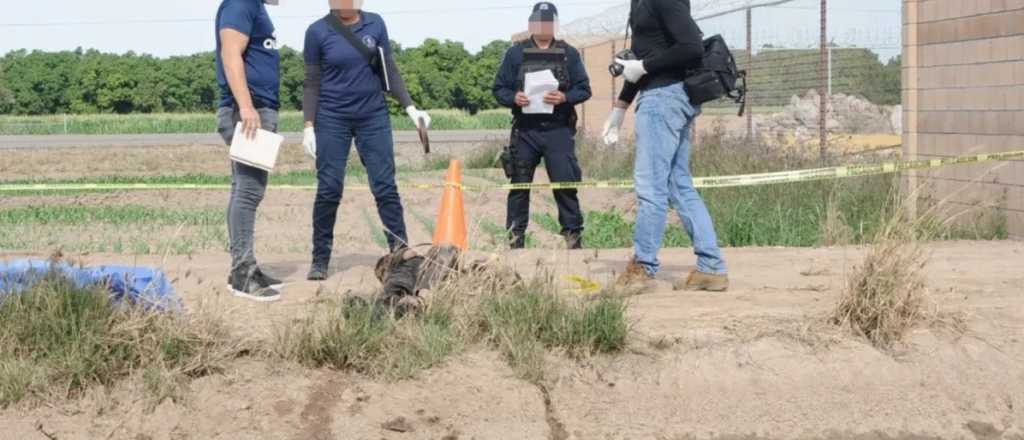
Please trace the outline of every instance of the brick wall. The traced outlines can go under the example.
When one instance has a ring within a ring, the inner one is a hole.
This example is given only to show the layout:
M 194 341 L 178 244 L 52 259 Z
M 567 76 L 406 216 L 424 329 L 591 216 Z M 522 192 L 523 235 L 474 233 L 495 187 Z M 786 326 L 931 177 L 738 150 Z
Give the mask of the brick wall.
M 930 158 L 989 152 L 1024 150 L 1024 0 L 904 0 L 903 98 L 904 104 L 904 152 L 908 158 Z M 1007 219 L 1011 236 L 1024 239 L 1024 160 L 992 164 L 965 165 L 934 171 L 910 173 L 907 180 L 910 187 L 918 187 L 933 199 L 946 200 L 952 208 L 962 212 L 972 205 L 992 206 Z

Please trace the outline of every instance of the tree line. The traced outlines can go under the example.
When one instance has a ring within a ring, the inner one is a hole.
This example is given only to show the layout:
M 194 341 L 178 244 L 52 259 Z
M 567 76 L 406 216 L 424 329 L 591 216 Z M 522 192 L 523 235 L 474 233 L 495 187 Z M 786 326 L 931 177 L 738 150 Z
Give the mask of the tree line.
M 213 52 L 163 58 L 137 53 L 113 54 L 92 50 L 77 49 L 73 51 L 52 52 L 19 50 L 7 53 L 0 61 L 0 114 L 32 115 L 70 113 L 76 114 L 105 113 L 212 112 L 218 103 L 219 90 L 215 78 Z M 421 108 L 463 109 L 471 113 L 498 107 L 491 93 L 494 77 L 510 41 L 494 41 L 473 55 L 459 42 L 429 39 L 416 48 L 403 48 L 394 42 L 396 57 L 414 99 Z M 785 105 L 791 95 L 802 95 L 806 90 L 817 86 L 816 50 L 764 50 L 755 55 L 749 68 L 751 89 L 758 95 L 758 104 Z M 865 49 L 837 51 L 833 66 L 835 92 L 861 95 L 878 104 L 894 104 L 900 101 L 900 64 L 898 58 L 884 65 L 873 52 Z M 281 49 L 282 109 L 301 109 L 304 66 L 301 52 L 285 46 Z M 744 65 L 746 57 L 738 50 L 737 59 Z
M 209 112 L 215 110 L 220 92 L 216 82 L 214 52 L 204 52 L 192 55 L 161 58 L 138 53 L 113 54 L 79 48 L 73 51 L 52 52 L 19 50 L 7 53 L 0 61 L 0 114 L 32 115 L 70 113 L 80 114 L 109 113 Z M 396 58 L 414 100 L 423 108 L 463 109 L 473 113 L 498 106 L 490 93 L 495 73 L 510 42 L 495 41 L 485 46 L 476 54 L 471 54 L 461 43 L 428 39 L 420 47 L 404 48 L 393 42 Z M 303 92 L 304 64 L 301 52 L 284 46 L 281 50 L 281 100 L 283 109 L 301 109 Z

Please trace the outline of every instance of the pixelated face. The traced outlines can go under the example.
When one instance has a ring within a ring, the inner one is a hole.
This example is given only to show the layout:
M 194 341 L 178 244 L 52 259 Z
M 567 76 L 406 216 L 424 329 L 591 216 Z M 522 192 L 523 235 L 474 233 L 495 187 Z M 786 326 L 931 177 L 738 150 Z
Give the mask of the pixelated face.
M 362 0 L 329 0 L 330 9 L 344 11 L 342 12 L 358 11 L 362 9 L 364 1 Z
M 558 32 L 559 23 L 556 19 L 555 21 L 530 21 L 529 26 L 529 30 L 532 35 L 543 38 L 553 38 Z

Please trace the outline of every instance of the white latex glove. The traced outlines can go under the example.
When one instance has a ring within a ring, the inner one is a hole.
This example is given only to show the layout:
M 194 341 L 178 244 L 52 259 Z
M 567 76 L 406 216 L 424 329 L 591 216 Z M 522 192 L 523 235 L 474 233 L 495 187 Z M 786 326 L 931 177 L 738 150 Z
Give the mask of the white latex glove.
M 305 150 L 305 154 L 312 160 L 316 160 L 317 156 L 317 150 L 315 130 L 313 127 L 308 127 L 304 129 L 303 135 L 303 139 L 302 144 Z
M 603 139 L 606 145 L 609 146 L 615 145 L 619 140 L 619 132 L 625 117 L 626 109 L 618 107 L 613 107 L 612 111 L 609 116 L 604 126 L 603 135 Z
M 414 106 L 410 106 L 405 109 L 409 117 L 412 121 L 414 127 L 419 127 L 419 120 L 423 119 L 426 129 L 429 129 L 431 125 L 431 118 L 427 112 L 418 109 Z
M 624 67 L 624 76 L 627 82 L 636 83 L 644 76 L 648 73 L 645 68 L 642 60 L 625 60 L 616 58 L 614 62 Z

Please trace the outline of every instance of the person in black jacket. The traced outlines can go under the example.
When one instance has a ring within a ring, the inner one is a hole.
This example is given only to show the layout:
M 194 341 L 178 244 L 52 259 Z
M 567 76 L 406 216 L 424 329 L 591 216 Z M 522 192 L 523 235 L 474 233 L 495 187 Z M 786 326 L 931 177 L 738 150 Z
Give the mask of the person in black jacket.
M 575 106 L 588 100 L 592 95 L 587 74 L 579 52 L 567 43 L 555 39 L 558 12 L 555 5 L 549 2 L 541 2 L 535 5 L 530 20 L 531 37 L 515 45 L 507 51 L 496 78 L 493 92 L 499 104 L 512 109 L 514 119 L 512 141 L 506 159 L 506 168 L 512 183 L 532 183 L 536 169 L 543 157 L 551 182 L 580 182 L 583 176 L 575 153 L 576 115 Z M 553 192 L 559 212 L 559 220 L 568 248 L 577 249 L 582 247 L 583 218 L 576 189 L 558 189 Z M 529 220 L 530 190 L 512 190 L 508 198 L 506 227 L 510 234 L 510 246 L 514 249 L 523 248 Z M 523 109 L 532 103 L 524 91 L 525 74 L 550 69 L 559 83 L 558 88 L 544 96 L 543 103 L 554 106 L 551 114 L 524 114 Z
M 674 207 L 682 218 L 683 225 L 693 242 L 698 268 L 676 285 L 677 289 L 723 291 L 728 289 L 727 268 L 718 245 L 713 222 L 701 197 L 694 187 L 689 165 L 692 124 L 701 111 L 699 106 L 691 104 L 683 82 L 688 70 L 700 66 L 703 55 L 702 34 L 691 14 L 689 0 L 632 0 L 630 16 L 633 33 L 632 48 L 636 60 L 616 59 L 627 82 L 614 106 L 604 130 L 606 144 L 616 144 L 625 112 L 637 96 L 635 185 L 639 201 L 635 237 L 635 256 L 619 279 L 619 285 L 636 285 L 652 281 L 661 266 L 657 256 L 662 245 L 669 206 Z

